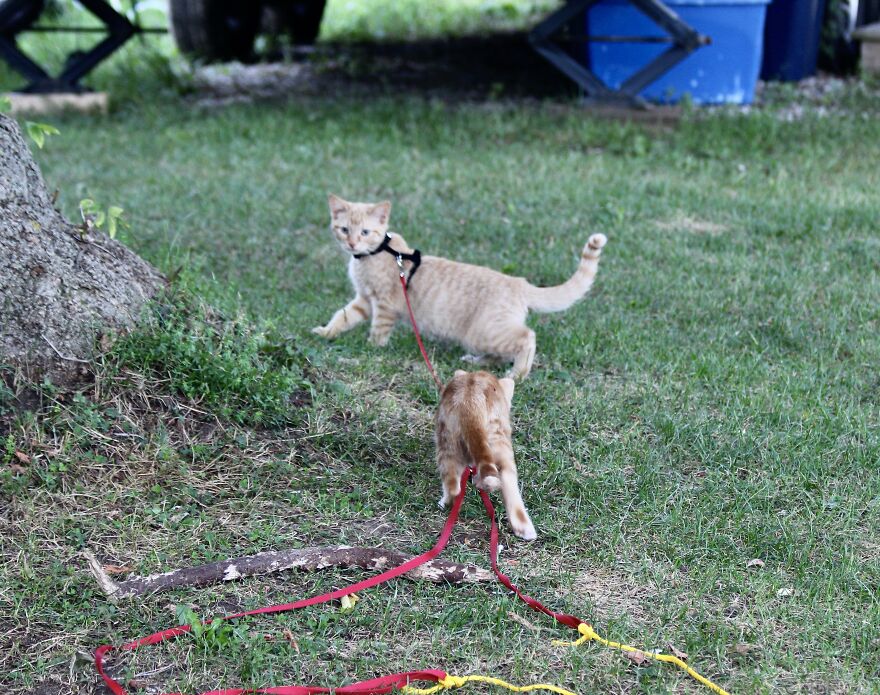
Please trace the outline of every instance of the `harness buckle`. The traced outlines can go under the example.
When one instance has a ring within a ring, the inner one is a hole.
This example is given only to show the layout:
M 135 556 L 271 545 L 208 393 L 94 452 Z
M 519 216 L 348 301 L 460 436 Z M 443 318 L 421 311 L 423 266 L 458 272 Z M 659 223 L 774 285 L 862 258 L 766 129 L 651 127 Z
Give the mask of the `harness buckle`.
M 406 277 L 402 256 L 398 253 L 396 256 L 396 262 L 399 269 L 399 276 L 402 278 Z

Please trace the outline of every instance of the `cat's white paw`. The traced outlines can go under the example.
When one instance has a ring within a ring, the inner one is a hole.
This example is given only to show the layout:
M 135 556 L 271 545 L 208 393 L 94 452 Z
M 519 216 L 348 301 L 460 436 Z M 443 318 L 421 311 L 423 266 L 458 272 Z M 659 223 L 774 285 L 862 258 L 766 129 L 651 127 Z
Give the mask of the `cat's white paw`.
M 318 326 L 313 328 L 311 332 L 318 335 L 322 337 L 330 337 L 330 331 L 328 327 L 324 326 Z
M 524 540 L 531 541 L 537 539 L 537 534 L 533 524 L 529 516 L 524 507 L 518 506 L 508 511 L 510 525 L 515 535 Z
M 371 334 L 368 339 L 371 344 L 378 347 L 382 347 L 386 346 L 390 339 L 390 335 L 388 334 L 378 336 L 374 334 Z
M 475 482 L 477 488 L 487 492 L 492 492 L 501 488 L 501 482 L 499 478 L 495 476 L 487 476 Z
M 454 500 L 458 493 L 459 490 L 451 491 L 444 486 L 442 488 L 442 493 L 441 497 L 438 501 L 438 505 L 442 510 L 450 503 Z
M 522 539 L 526 541 L 532 541 L 537 539 L 537 535 L 536 531 L 530 522 L 527 526 L 519 529 L 514 529 L 515 535 Z

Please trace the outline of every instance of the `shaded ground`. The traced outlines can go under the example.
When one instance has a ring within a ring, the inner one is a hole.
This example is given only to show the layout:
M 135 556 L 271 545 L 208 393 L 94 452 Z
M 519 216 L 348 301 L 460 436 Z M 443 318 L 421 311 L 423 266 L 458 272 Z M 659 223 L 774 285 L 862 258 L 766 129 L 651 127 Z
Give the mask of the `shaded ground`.
M 354 92 L 365 96 L 395 93 L 410 93 L 452 99 L 571 97 L 578 94 L 577 87 L 532 50 L 525 33 L 508 33 L 485 36 L 456 37 L 410 41 L 323 43 L 287 62 L 266 62 L 249 66 L 223 65 L 206 67 L 196 71 L 196 84 L 222 98 L 252 94 L 260 96 L 278 96 L 293 92 L 320 94 L 339 92 Z
M 410 95 L 447 101 L 504 101 L 527 102 L 533 100 L 569 102 L 583 96 L 583 91 L 532 49 L 525 32 L 407 41 L 319 43 L 315 48 L 291 56 L 269 55 L 265 61 L 249 65 L 234 63 L 199 67 L 189 74 L 190 83 L 200 104 L 210 106 L 255 100 L 304 96 L 325 96 L 370 98 Z M 772 111 L 780 121 L 798 121 L 810 116 L 833 118 L 848 114 L 870 119 L 874 113 L 879 84 L 821 74 L 798 83 L 758 82 L 754 105 L 697 107 L 697 111 L 706 113 L 720 108 L 748 113 L 757 109 Z M 681 107 L 654 105 L 646 111 L 619 104 L 592 104 L 589 111 L 609 117 L 652 123 L 675 122 L 681 117 Z

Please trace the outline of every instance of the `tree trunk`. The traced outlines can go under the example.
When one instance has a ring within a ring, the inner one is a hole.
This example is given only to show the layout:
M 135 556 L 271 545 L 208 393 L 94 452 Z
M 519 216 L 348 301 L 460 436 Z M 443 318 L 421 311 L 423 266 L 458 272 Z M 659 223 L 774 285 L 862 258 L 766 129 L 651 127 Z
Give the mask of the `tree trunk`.
M 87 232 L 65 220 L 56 209 L 16 122 L 0 114 L 0 262 L 4 266 L 0 276 L 0 364 L 12 365 L 22 370 L 29 379 L 48 377 L 57 383 L 75 382 L 93 355 L 99 337 L 106 332 L 116 332 L 131 327 L 138 319 L 143 306 L 164 284 L 164 279 L 158 271 L 124 246 L 97 230 Z

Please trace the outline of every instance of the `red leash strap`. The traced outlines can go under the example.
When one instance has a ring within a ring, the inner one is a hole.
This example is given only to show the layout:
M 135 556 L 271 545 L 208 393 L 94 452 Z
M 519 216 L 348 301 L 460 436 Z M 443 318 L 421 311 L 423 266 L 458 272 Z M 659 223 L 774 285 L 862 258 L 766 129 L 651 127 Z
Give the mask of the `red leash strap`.
M 282 686 L 253 689 L 236 688 L 207 691 L 200 695 L 245 695 L 256 694 L 279 695 L 317 695 L 333 693 L 338 693 L 346 695 L 385 695 L 417 681 L 437 682 L 447 676 L 446 672 L 438 670 L 425 670 L 400 673 L 353 683 L 349 685 L 336 688 L 329 688 L 313 686 Z M 170 693 L 167 695 L 184 695 L 181 693 Z
M 517 596 L 533 609 L 551 617 L 558 622 L 577 630 L 580 624 L 586 622 L 575 616 L 552 611 L 535 599 L 521 592 L 498 568 L 497 562 L 498 546 L 498 528 L 494 508 L 488 494 L 482 490 L 478 490 L 491 523 L 490 536 L 490 558 L 492 570 L 501 583 L 510 590 L 514 592 Z
M 438 377 L 423 345 L 420 334 L 411 306 L 407 290 L 407 281 L 403 270 L 401 256 L 396 257 L 400 268 L 399 276 L 410 319 L 421 354 L 439 391 L 443 391 L 443 385 Z
M 221 619 L 228 620 L 253 615 L 279 613 L 328 602 L 370 588 L 399 576 L 437 557 L 446 546 L 458 517 L 472 471 L 468 469 L 462 474 L 460 494 L 456 498 L 438 540 L 430 550 L 394 568 L 338 590 L 291 603 L 269 606 L 225 616 Z M 448 675 L 438 669 L 393 674 L 332 689 L 314 686 L 283 686 L 260 689 L 244 689 L 238 688 L 207 691 L 201 695 L 243 695 L 256 694 L 279 695 L 321 695 L 333 693 L 344 695 L 386 695 L 414 681 L 437 682 Z M 498 529 L 494 507 L 487 493 L 479 491 L 490 522 L 490 558 L 492 570 L 500 582 L 533 609 L 575 630 L 583 621 L 575 616 L 551 611 L 538 601 L 523 593 L 498 568 Z M 128 695 L 124 687 L 104 671 L 104 658 L 111 651 L 133 651 L 141 647 L 173 639 L 191 631 L 191 625 L 182 625 L 158 632 L 120 646 L 102 645 L 95 650 L 95 665 L 105 684 L 114 695 Z
M 394 568 L 338 590 L 291 603 L 263 607 L 222 617 L 227 620 L 253 615 L 279 613 L 328 602 L 384 583 L 436 558 L 446 546 L 458 517 L 472 471 L 468 469 L 463 472 L 460 486 L 461 492 L 456 498 L 438 540 L 430 550 Z M 95 650 L 95 666 L 108 688 L 116 695 L 128 695 L 122 685 L 107 674 L 104 669 L 104 658 L 110 651 L 134 651 L 140 647 L 160 643 L 190 632 L 191 625 L 182 625 L 161 631 L 117 647 L 110 645 L 102 645 Z M 425 678 L 412 678 L 416 680 L 436 680 L 446 676 L 443 671 L 420 671 L 393 675 L 332 689 L 336 692 L 363 695 L 380 695 L 394 690 L 402 679 L 406 680 L 413 674 L 430 674 Z M 239 689 L 211 691 L 202 695 L 242 695 L 246 693 L 274 693 L 278 695 L 306 695 L 332 692 L 328 689 L 299 686 L 257 690 Z M 380 687 L 374 684 L 385 684 Z

